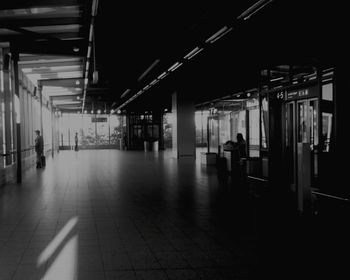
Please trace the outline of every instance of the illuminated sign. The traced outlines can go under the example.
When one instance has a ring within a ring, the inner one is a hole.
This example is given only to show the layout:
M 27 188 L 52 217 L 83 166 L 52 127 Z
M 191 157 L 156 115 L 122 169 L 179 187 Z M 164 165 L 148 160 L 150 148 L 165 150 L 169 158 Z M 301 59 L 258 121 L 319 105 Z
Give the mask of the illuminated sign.
M 292 100 L 306 98 L 310 97 L 314 97 L 318 95 L 318 92 L 317 87 L 311 87 L 311 88 L 296 90 L 295 90 L 288 92 L 285 93 L 285 100 Z

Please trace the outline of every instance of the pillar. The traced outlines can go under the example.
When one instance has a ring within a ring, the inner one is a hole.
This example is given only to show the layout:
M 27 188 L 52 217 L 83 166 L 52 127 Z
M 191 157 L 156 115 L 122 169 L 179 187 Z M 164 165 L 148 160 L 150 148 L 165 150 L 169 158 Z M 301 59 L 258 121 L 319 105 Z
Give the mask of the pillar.
M 51 96 L 50 98 L 50 104 L 51 120 L 51 130 L 52 138 L 51 136 L 52 142 L 51 152 L 52 158 L 54 158 L 55 146 L 55 114 L 53 104 L 53 100 Z
M 44 137 L 43 124 L 43 111 L 42 106 L 43 108 L 43 102 L 42 91 L 43 87 L 40 81 L 38 81 L 38 90 L 40 106 L 40 130 L 42 137 Z
M 175 157 L 180 158 L 195 158 L 196 154 L 195 143 L 195 103 L 190 99 L 191 95 L 184 92 L 174 92 L 172 95 L 172 107 L 173 121 L 172 132 L 173 152 Z
M 4 86 L 4 114 L 5 132 L 4 130 L 5 136 L 5 145 L 6 153 L 5 151 L 6 157 L 6 161 L 5 165 L 9 165 L 12 164 L 12 150 L 13 148 L 12 143 L 13 145 L 12 136 L 12 118 L 11 114 L 12 108 L 11 110 L 12 100 L 12 93 L 10 81 L 10 55 L 7 50 L 5 51 L 4 52 L 4 59 L 3 74 L 4 82 L 3 80 Z
M 17 159 L 16 157 L 17 169 L 17 182 L 20 183 L 22 182 L 22 156 L 21 133 L 21 117 L 20 106 L 19 101 L 20 103 L 19 88 L 19 71 L 18 64 L 19 56 L 17 52 L 13 52 L 12 54 L 13 68 L 13 79 L 14 92 L 12 102 L 14 131 L 14 141 L 16 144 L 16 151 Z M 16 109 L 15 102 L 16 104 L 15 100 L 16 96 L 18 99 L 18 105 Z

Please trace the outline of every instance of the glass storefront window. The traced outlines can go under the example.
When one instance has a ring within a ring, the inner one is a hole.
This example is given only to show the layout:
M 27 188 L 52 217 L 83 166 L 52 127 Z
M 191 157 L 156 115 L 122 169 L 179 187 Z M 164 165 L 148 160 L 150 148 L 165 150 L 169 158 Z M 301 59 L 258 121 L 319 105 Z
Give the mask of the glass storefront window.
M 331 113 L 327 113 L 323 112 L 322 115 L 322 134 L 323 140 L 322 138 L 323 146 L 322 151 L 325 152 L 329 152 L 330 150 L 330 146 L 332 127 L 332 120 L 333 114 Z
M 249 109 L 249 156 L 252 157 L 259 157 L 259 130 L 259 108 Z
M 164 146 L 165 150 L 167 148 L 172 148 L 172 134 L 173 118 L 174 114 L 170 113 L 166 113 L 163 117 L 163 132 Z
M 202 147 L 207 146 L 207 125 L 209 113 L 209 111 L 205 111 L 203 110 L 201 111 L 196 111 L 195 114 L 195 119 L 196 139 L 196 144 L 198 147 Z
M 331 83 L 326 84 L 322 85 L 322 99 L 325 100 L 329 101 L 333 101 L 333 84 Z
M 268 136 L 268 129 L 269 125 L 268 118 L 268 102 L 267 97 L 262 97 L 261 102 L 261 148 L 266 149 L 268 149 L 268 145 L 269 141 Z
M 61 135 L 60 142 L 60 146 L 70 146 L 74 145 L 74 139 L 75 133 L 78 133 L 78 141 L 79 145 L 108 145 L 110 144 L 117 145 L 122 138 L 125 131 L 125 124 L 126 126 L 125 116 L 100 114 L 70 114 L 64 113 L 60 119 L 60 131 Z

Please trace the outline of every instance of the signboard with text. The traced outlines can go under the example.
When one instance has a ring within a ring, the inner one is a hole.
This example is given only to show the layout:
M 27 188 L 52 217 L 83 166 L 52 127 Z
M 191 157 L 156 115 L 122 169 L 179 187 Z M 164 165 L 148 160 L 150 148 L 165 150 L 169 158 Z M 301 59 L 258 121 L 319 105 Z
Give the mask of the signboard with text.
M 284 96 L 284 97 L 286 101 L 299 99 L 315 97 L 318 96 L 317 86 L 313 86 L 315 87 L 312 87 L 304 89 L 293 90 L 289 91 L 285 91 Z
M 91 122 L 94 122 L 92 123 L 97 122 L 107 122 L 107 118 L 105 117 L 93 117 L 91 118 Z

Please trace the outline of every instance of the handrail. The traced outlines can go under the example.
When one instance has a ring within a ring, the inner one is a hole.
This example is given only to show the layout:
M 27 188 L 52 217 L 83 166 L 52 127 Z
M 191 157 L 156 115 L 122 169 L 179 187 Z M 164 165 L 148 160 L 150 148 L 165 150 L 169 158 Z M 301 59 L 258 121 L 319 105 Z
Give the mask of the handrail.
M 11 150 L 9 151 L 5 152 L 7 153 L 1 153 L 0 155 L 3 156 L 9 156 L 16 153 L 18 151 L 16 150 Z
M 349 200 L 348 198 L 344 198 L 336 196 L 323 193 L 315 191 L 312 191 L 312 193 L 318 195 L 334 199 L 348 202 Z
M 13 154 L 17 153 L 17 150 L 15 149 L 13 150 L 11 150 L 5 153 L 0 153 L 0 156 L 4 156 L 3 157 L 12 155 Z M 36 147 L 33 146 L 33 147 L 26 148 L 21 150 L 21 152 L 25 152 L 31 150 L 32 150 Z
M 268 180 L 263 178 L 255 177 L 256 176 L 247 175 L 248 178 L 263 182 L 268 182 Z

